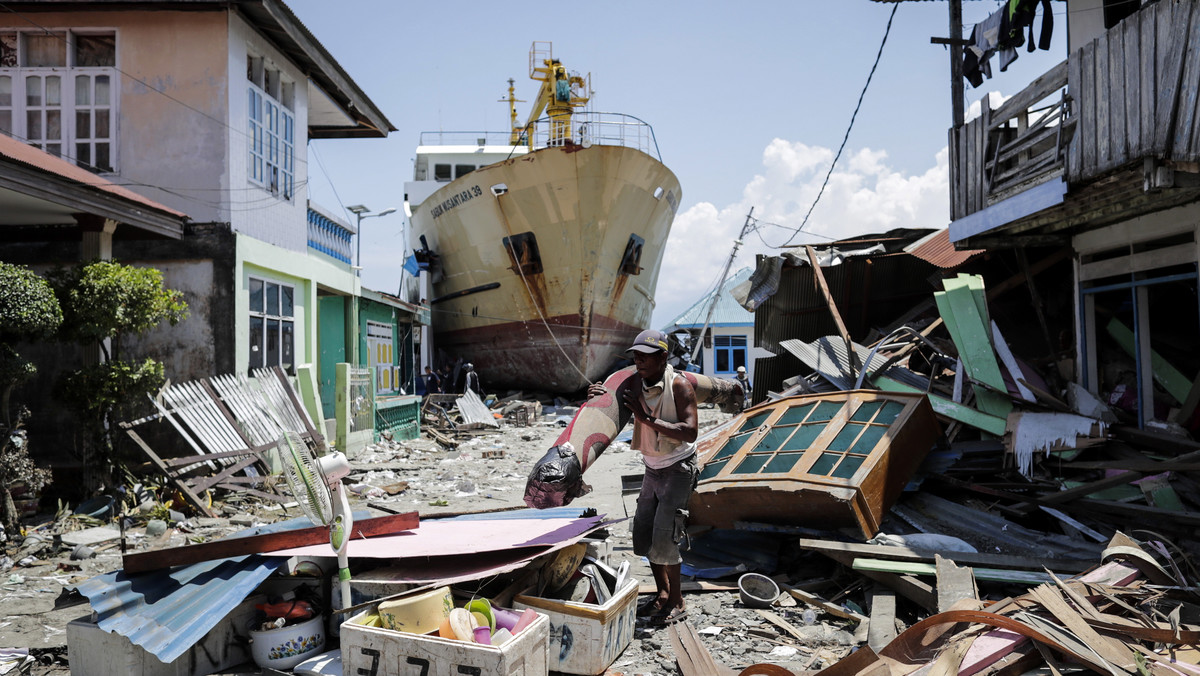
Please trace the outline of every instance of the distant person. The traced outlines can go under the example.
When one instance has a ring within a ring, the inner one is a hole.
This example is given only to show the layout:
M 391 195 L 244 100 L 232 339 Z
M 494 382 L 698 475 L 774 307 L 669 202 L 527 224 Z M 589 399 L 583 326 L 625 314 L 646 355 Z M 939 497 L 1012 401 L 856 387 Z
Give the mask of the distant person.
M 752 395 L 752 386 L 747 373 L 745 366 L 738 366 L 736 370 L 737 371 L 736 380 L 742 388 L 743 394 L 743 409 L 749 408 L 751 403 Z
M 441 386 L 441 393 L 446 394 L 451 394 L 456 393 L 456 389 L 450 364 L 445 362 L 441 368 L 440 376 Z
M 656 597 L 637 608 L 637 616 L 663 624 L 675 623 L 686 618 L 680 578 L 682 560 L 678 545 L 683 533 L 685 509 L 699 475 L 694 442 L 698 433 L 698 416 L 695 391 L 689 381 L 668 364 L 668 337 L 660 331 L 647 330 L 640 333 L 626 353 L 633 357 L 635 372 L 621 384 L 615 394 L 617 401 L 631 412 L 636 422 L 631 446 L 642 454 L 645 472 L 633 523 L 633 548 L 636 555 L 648 557 L 657 589 Z M 589 386 L 589 398 L 608 393 L 601 382 Z
M 468 391 L 474 391 L 482 400 L 484 396 L 483 388 L 481 387 L 480 378 L 478 372 L 474 370 L 473 364 L 469 363 L 464 365 L 465 376 L 464 389 L 464 394 Z
M 426 386 L 426 394 L 442 394 L 442 381 L 438 374 L 433 371 L 431 367 L 427 365 L 424 369 L 424 378 Z

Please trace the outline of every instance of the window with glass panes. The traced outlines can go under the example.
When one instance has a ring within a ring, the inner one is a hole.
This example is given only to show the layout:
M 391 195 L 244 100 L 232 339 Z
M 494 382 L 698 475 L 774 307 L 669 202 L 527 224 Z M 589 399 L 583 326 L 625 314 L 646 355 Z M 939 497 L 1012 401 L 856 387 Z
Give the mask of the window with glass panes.
M 907 403 L 879 398 L 852 397 L 846 400 L 834 399 L 784 402 L 748 417 L 706 462 L 699 480 L 716 477 L 752 479 L 760 475 L 776 475 L 785 474 L 819 476 L 850 480 L 863 465 L 905 409 Z
M 249 280 L 249 366 L 250 370 L 266 367 L 279 366 L 289 373 L 293 373 L 295 348 L 294 297 L 294 286 L 252 277 Z
M 715 364 L 715 373 L 725 374 L 736 372 L 737 367 L 747 365 L 747 346 L 748 342 L 746 336 L 715 335 L 713 341 Z
M 295 120 L 291 110 L 294 104 L 294 84 L 284 80 L 280 71 L 274 68 L 261 57 L 249 56 L 247 67 L 248 81 L 248 108 L 249 142 L 248 169 L 250 181 L 287 200 L 293 197 L 295 177 Z
M 0 29 L 0 132 L 12 136 L 94 172 L 114 172 L 116 165 L 116 124 L 117 114 L 116 31 L 83 32 L 74 30 L 22 31 Z

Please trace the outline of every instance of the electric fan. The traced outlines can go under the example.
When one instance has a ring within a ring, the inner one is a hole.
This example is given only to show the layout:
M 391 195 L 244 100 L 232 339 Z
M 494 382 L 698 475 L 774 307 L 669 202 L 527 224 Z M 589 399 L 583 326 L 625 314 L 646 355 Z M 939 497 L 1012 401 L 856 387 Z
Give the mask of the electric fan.
M 331 545 L 337 554 L 342 607 L 350 607 L 350 575 L 346 551 L 353 524 L 353 518 L 342 480 L 351 470 L 345 454 L 336 451 L 321 458 L 315 458 L 305 441 L 295 433 L 285 429 L 275 448 L 292 493 L 306 515 L 316 525 L 328 525 Z

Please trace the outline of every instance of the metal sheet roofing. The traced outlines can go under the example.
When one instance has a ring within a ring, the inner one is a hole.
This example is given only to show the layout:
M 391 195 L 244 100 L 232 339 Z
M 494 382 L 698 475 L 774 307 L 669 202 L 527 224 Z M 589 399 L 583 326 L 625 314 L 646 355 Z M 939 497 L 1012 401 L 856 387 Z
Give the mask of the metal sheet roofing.
M 839 336 L 826 336 L 809 343 L 794 339 L 782 341 L 781 346 L 842 390 L 853 390 L 857 379 L 850 371 L 848 354 L 845 343 Z M 884 372 L 887 377 L 923 391 L 929 388 L 929 380 L 908 369 L 893 365 Z M 860 364 L 866 364 L 869 372 L 872 366 L 877 367 L 887 359 L 877 354 L 868 365 L 867 359 L 871 351 L 862 345 L 854 344 L 854 348 L 859 358 Z
M 952 269 L 961 265 L 971 258 L 984 252 L 984 250 L 974 249 L 958 250 L 950 240 L 949 229 L 942 229 L 906 247 L 905 251 L 940 268 L 947 269 Z
M 748 267 L 738 271 L 725 281 L 720 290 L 709 326 L 749 326 L 754 324 L 754 314 L 741 306 L 733 297 L 732 290 L 749 279 L 754 271 Z M 678 316 L 668 325 L 667 331 L 682 328 L 703 328 L 713 297 L 719 293 L 714 291 L 707 294 Z
M 173 569 L 130 575 L 121 570 L 96 576 L 76 586 L 77 591 L 88 599 L 97 615 L 100 629 L 123 636 L 164 662 L 172 662 L 198 642 L 232 610 L 241 603 L 269 576 L 285 562 L 287 558 L 251 555 L 194 564 Z M 237 536 L 256 535 L 312 526 L 307 518 L 297 518 L 239 532 Z M 355 512 L 356 519 L 369 517 L 367 512 Z

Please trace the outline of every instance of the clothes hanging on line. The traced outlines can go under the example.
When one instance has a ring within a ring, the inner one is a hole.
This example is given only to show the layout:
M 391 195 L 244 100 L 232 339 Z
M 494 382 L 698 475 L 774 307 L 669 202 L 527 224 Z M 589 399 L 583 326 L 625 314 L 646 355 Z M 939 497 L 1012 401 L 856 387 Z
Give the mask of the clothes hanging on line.
M 992 78 L 990 59 L 997 51 L 1000 55 L 1000 69 L 1003 73 L 1017 58 L 1017 48 L 1028 43 L 1027 50 L 1031 52 L 1036 48 L 1049 50 L 1053 29 L 1053 13 L 1049 0 L 1008 0 L 999 9 L 983 21 L 975 25 L 972 31 L 969 44 L 964 51 L 963 74 L 973 87 L 979 87 L 985 78 Z M 1043 15 L 1041 32 L 1038 41 L 1034 42 L 1034 20 L 1039 4 Z M 1025 28 L 1029 29 L 1029 40 L 1025 38 Z

